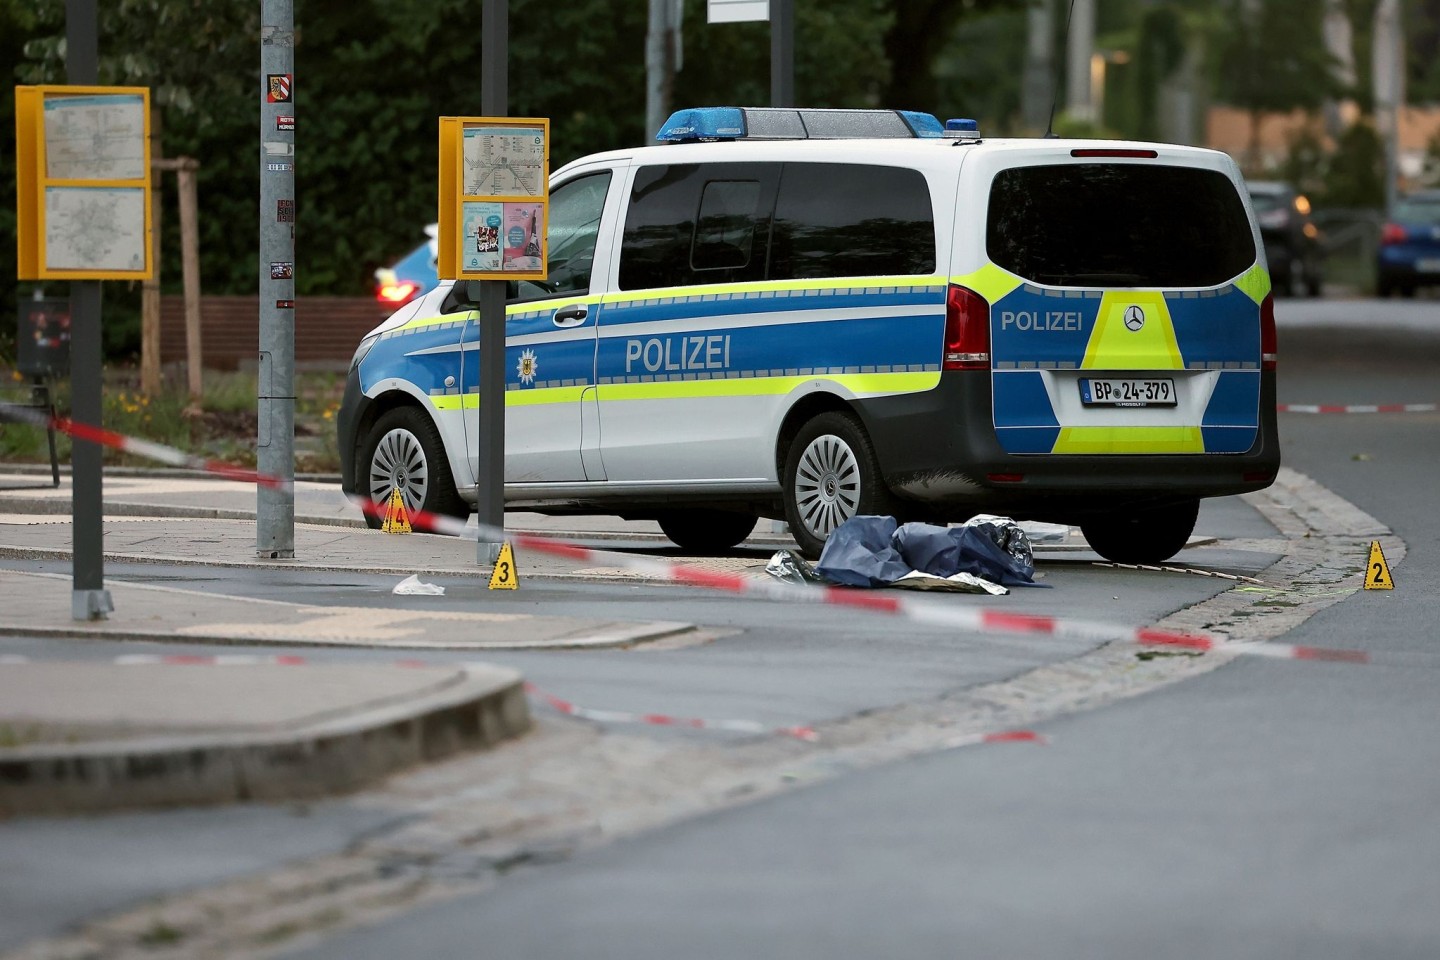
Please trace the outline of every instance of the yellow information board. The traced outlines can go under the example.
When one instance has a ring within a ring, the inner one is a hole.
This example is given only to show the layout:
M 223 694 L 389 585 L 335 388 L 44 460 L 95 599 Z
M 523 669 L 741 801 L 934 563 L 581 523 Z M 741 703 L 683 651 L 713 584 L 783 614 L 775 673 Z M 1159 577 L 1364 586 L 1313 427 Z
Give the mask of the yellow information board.
M 148 88 L 50 85 L 15 87 L 17 180 L 17 277 L 22 280 L 59 280 L 150 279 L 153 273 Z
M 549 120 L 544 118 L 486 118 L 442 117 L 439 121 L 439 201 L 438 274 L 442 279 L 543 280 L 548 274 L 547 230 L 549 159 Z

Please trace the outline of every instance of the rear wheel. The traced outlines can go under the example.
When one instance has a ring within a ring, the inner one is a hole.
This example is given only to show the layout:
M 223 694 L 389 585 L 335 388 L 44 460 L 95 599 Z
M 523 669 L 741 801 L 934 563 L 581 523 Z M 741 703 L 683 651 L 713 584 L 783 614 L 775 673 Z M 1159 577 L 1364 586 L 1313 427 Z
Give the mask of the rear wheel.
M 726 551 L 744 541 L 754 529 L 758 519 L 754 514 L 708 509 L 694 509 L 665 514 L 657 519 L 662 530 L 670 540 L 683 549 L 698 552 Z
M 788 449 L 782 480 L 787 521 L 803 555 L 811 559 L 817 558 L 833 529 L 857 514 L 889 514 L 891 498 L 884 484 L 873 446 L 859 421 L 848 413 L 830 412 L 819 415 L 805 424 Z
M 469 507 L 457 493 L 442 441 L 434 424 L 422 410 L 407 406 L 390 410 L 379 418 L 368 434 L 364 456 L 358 467 L 361 472 L 359 487 L 367 493 L 371 500 L 382 507 L 389 502 L 394 491 L 398 489 L 408 512 L 412 515 L 419 511 L 462 518 L 468 517 Z M 366 514 L 366 521 L 371 528 L 378 529 L 382 524 L 382 515 Z
M 1097 517 L 1081 523 L 1081 530 L 1092 549 L 1111 562 L 1155 565 L 1170 559 L 1184 547 L 1193 531 L 1198 514 L 1198 498 L 1160 507 L 1134 508 Z

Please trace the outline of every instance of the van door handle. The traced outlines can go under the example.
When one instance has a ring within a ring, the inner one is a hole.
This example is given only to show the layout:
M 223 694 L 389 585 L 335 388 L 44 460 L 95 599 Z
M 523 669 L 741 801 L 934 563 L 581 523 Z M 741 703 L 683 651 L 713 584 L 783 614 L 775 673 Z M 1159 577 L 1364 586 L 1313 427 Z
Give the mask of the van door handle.
M 553 315 L 553 322 L 558 327 L 573 327 L 583 324 L 588 315 L 588 308 L 584 305 L 577 305 L 557 310 Z

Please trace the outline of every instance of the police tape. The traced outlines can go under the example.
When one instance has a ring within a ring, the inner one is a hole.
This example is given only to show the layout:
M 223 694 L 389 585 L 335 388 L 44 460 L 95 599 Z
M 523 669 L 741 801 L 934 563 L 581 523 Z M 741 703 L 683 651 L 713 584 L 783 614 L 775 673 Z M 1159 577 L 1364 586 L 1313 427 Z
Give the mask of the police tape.
M 172 447 L 132 437 L 58 416 L 52 417 L 33 408 L 22 407 L 0 402 L 0 418 L 65 433 L 75 439 L 89 442 L 174 466 L 201 471 L 227 479 L 279 489 L 290 485 L 290 481 L 261 474 L 254 470 L 189 454 Z
M 1277 411 L 1284 413 L 1319 414 L 1371 414 L 1436 412 L 1440 405 L 1433 403 L 1415 403 L 1411 404 L 1310 405 L 1306 404 L 1277 404 Z
M 545 536 L 516 532 L 481 524 L 473 527 L 460 518 L 415 509 L 408 514 L 414 528 L 490 544 L 508 542 L 514 547 L 573 561 L 605 564 L 660 581 L 782 602 L 854 608 L 897 617 L 919 624 L 954 629 L 968 633 L 1045 636 L 1097 645 L 1116 643 L 1200 653 L 1219 652 L 1283 659 L 1361 663 L 1371 662 L 1368 652 L 1273 643 L 1236 643 L 1217 636 L 945 604 L 929 598 L 901 597 L 836 586 L 810 586 L 786 583 L 779 580 L 703 570 L 680 562 L 590 548 Z M 284 487 L 289 481 L 191 456 L 181 451 L 60 418 L 40 416 L 29 418 L 81 439 L 209 472 L 227 478 Z M 383 521 L 388 506 L 354 494 L 349 498 L 366 515 Z

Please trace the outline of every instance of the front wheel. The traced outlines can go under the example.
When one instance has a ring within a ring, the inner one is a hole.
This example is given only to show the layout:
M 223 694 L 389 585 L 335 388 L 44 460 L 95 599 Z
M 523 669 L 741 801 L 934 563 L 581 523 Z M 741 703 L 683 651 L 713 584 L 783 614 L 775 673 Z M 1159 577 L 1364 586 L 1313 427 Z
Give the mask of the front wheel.
M 418 511 L 462 518 L 468 516 L 469 507 L 457 493 L 442 441 L 434 424 L 422 410 L 407 406 L 390 410 L 379 418 L 368 434 L 363 458 L 359 465 L 361 473 L 359 487 L 367 493 L 371 500 L 382 507 L 389 502 L 395 490 L 399 490 L 407 511 L 413 516 Z M 366 513 L 366 522 L 373 530 L 381 527 L 383 514 Z
M 688 551 L 707 553 L 727 550 L 744 541 L 754 529 L 758 519 L 754 514 L 708 509 L 694 509 L 665 514 L 658 518 L 659 525 L 667 537 L 678 546 Z
M 1133 508 L 1108 514 L 1082 522 L 1081 530 L 1092 549 L 1110 562 L 1135 564 L 1156 565 L 1170 559 L 1184 547 L 1194 529 L 1198 514 L 1198 499 L 1190 499 L 1162 507 Z
M 802 554 L 812 560 L 818 558 L 826 540 L 834 529 L 855 515 L 890 513 L 890 495 L 884 484 L 873 446 L 859 421 L 849 413 L 827 412 L 807 422 L 789 447 L 782 479 L 786 517 Z

